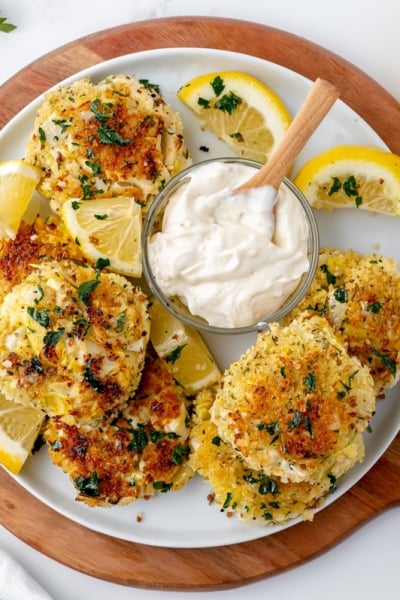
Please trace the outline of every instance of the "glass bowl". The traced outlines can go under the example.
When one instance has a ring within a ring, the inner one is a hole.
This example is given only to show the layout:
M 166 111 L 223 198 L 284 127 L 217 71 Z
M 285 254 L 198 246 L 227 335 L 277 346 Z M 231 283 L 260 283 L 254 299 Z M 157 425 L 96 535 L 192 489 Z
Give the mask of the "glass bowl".
M 292 196 L 299 202 L 303 210 L 308 227 L 307 251 L 309 264 L 308 269 L 302 276 L 296 288 L 284 301 L 278 309 L 264 315 L 255 322 L 235 327 L 227 327 L 209 324 L 203 317 L 191 313 L 186 305 L 176 296 L 170 297 L 165 294 L 153 272 L 150 257 L 150 241 L 155 233 L 162 230 L 163 214 L 171 196 L 177 191 L 179 187 L 187 182 L 194 170 L 214 162 L 236 163 L 260 169 L 261 164 L 253 160 L 234 157 L 224 157 L 199 162 L 185 169 L 171 179 L 153 201 L 145 218 L 142 235 L 143 269 L 144 276 L 151 292 L 165 308 L 174 316 L 193 328 L 203 332 L 218 334 L 244 334 L 268 329 L 268 323 L 279 321 L 298 305 L 307 292 L 314 278 L 317 267 L 320 247 L 318 230 L 314 214 L 307 200 L 300 190 L 287 178 L 283 179 L 282 184 L 292 192 Z

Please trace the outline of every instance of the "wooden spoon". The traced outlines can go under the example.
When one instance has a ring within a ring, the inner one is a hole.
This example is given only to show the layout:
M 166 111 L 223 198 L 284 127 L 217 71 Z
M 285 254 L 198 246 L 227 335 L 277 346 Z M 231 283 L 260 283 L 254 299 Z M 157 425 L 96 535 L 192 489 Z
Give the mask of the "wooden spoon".
M 324 79 L 318 78 L 314 83 L 303 104 L 291 123 L 279 145 L 275 149 L 266 163 L 246 182 L 237 187 L 233 192 L 241 192 L 253 188 L 268 185 L 278 191 L 282 180 L 299 153 L 339 96 L 339 92 L 334 85 Z

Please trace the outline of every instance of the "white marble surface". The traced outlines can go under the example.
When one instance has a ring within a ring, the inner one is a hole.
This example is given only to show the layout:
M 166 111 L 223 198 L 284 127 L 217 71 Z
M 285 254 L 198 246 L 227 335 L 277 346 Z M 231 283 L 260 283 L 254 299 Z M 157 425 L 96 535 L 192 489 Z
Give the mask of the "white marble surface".
M 400 100 L 400 3 L 396 0 L 320 0 L 281 0 L 277 2 L 252 0 L 240 3 L 229 0 L 202 0 L 201 4 L 188 0 L 111 0 L 0 0 L 0 15 L 19 27 L 10 34 L 0 33 L 0 84 L 28 63 L 60 45 L 98 30 L 137 20 L 178 15 L 211 15 L 255 21 L 295 33 L 337 53 L 368 73 L 394 96 Z M 116 585 L 89 577 L 65 567 L 30 548 L 0 526 L 0 545 L 9 551 L 56 600 L 79 600 L 87 598 L 124 600 L 138 598 L 145 600 L 196 599 L 238 600 L 247 595 L 255 599 L 272 598 L 306 600 L 332 600 L 354 598 L 365 600 L 398 598 L 400 509 L 394 508 L 373 520 L 329 551 L 297 568 L 245 587 L 227 591 L 195 593 L 143 590 Z

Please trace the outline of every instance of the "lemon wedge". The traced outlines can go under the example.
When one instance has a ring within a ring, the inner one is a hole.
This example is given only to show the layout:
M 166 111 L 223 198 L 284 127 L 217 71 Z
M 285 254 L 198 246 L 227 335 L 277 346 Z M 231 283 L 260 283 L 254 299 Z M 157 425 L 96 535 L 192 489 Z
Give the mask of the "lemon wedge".
M 158 356 L 166 361 L 174 377 L 184 389 L 186 394 L 193 395 L 215 383 L 220 379 L 221 373 L 207 346 L 197 330 L 188 327 L 167 311 L 155 298 L 151 298 L 149 309 L 151 322 L 150 337 L 151 342 Z
M 0 395 L 0 463 L 8 469 L 12 474 L 18 474 L 22 468 L 32 449 L 44 421 L 45 415 L 41 410 L 6 400 L 4 396 Z
M 84 256 L 94 262 L 101 258 L 109 260 L 110 269 L 121 274 L 137 278 L 142 275 L 141 247 L 142 213 L 140 205 L 136 203 L 133 198 L 121 196 L 113 198 L 97 198 L 88 200 L 70 199 L 63 203 L 61 217 L 69 234 L 79 246 Z
M 23 216 L 28 207 L 34 191 L 39 181 L 41 174 L 40 170 L 23 160 L 17 159 L 12 159 L 0 163 L 0 238 L 14 238 L 17 232 Z
M 180 88 L 177 93 L 178 98 L 200 118 L 202 126 L 210 130 L 220 139 L 225 141 L 228 145 L 238 156 L 253 159 L 262 163 L 266 162 L 270 154 L 282 138 L 291 121 L 291 116 L 282 99 L 271 89 L 261 81 L 247 73 L 230 71 L 205 74 L 195 77 Z
M 337 208 L 358 208 L 389 215 L 400 215 L 400 157 L 390 152 L 373 147 L 352 145 L 344 145 L 331 148 L 308 161 L 299 171 L 293 181 L 305 195 L 313 207 L 331 210 Z

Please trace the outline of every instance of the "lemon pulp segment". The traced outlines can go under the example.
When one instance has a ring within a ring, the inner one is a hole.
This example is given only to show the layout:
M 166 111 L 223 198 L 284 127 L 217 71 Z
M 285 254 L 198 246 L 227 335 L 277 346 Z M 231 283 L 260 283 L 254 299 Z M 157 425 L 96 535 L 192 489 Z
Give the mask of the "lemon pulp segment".
M 0 237 L 5 238 L 14 238 L 17 232 L 23 216 L 28 206 L 40 178 L 40 171 L 30 164 L 22 160 L 16 159 L 12 159 L 0 163 Z
M 187 326 L 165 310 L 156 299 L 152 297 L 149 310 L 151 320 L 150 339 L 157 354 L 167 362 L 175 378 L 183 387 L 188 395 L 192 395 L 218 381 L 221 375 L 220 371 L 215 361 L 203 339 L 197 330 Z

